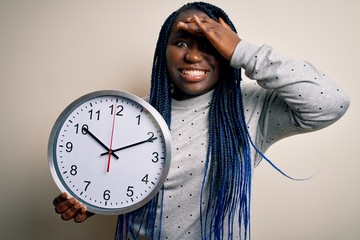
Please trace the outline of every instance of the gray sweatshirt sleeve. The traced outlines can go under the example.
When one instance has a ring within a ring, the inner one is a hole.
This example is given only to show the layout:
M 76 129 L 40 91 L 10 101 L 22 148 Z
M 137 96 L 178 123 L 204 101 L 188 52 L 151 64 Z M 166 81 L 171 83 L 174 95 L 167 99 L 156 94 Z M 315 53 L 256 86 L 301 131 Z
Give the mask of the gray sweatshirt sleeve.
M 260 113 L 256 125 L 258 133 L 268 145 L 284 137 L 305 132 L 317 130 L 325 127 L 337 121 L 346 111 L 349 105 L 349 97 L 328 75 L 320 71 L 308 62 L 300 60 L 296 60 L 278 53 L 273 50 L 271 46 L 265 45 L 258 47 L 243 40 L 237 45 L 231 60 L 231 66 L 239 68 L 243 68 L 247 77 L 253 80 L 256 80 L 259 86 L 259 92 L 262 92 L 261 104 L 253 102 L 260 101 L 254 98 L 247 101 L 250 104 L 261 105 Z

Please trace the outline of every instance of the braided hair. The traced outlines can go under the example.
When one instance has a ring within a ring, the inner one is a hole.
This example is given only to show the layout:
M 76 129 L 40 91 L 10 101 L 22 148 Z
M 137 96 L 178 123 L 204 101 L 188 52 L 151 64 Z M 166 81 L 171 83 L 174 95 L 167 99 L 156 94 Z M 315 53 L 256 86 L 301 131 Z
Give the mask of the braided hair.
M 249 139 L 244 115 L 240 84 L 241 78 L 241 70 L 233 68 L 228 64 L 222 65 L 221 78 L 215 88 L 209 112 L 209 140 L 201 192 L 201 198 L 199 202 L 202 239 L 233 239 L 233 224 L 239 224 L 240 234 L 243 239 L 247 239 L 249 235 L 252 163 L 250 155 Z M 236 32 L 234 25 L 223 10 L 213 5 L 202 2 L 193 2 L 185 5 L 170 15 L 164 23 L 160 31 L 154 55 L 151 81 L 150 102 L 162 115 L 169 127 L 171 123 L 171 80 L 167 71 L 166 54 L 167 42 L 173 25 L 180 13 L 189 10 L 200 10 L 216 21 L 220 17 Z M 161 231 L 161 223 L 158 227 L 159 232 L 155 233 L 155 222 L 157 217 L 161 220 L 161 216 L 156 216 L 157 207 L 162 205 L 161 191 L 156 197 L 141 209 L 125 216 L 119 216 L 116 239 L 121 239 L 128 234 L 135 221 L 142 222 L 154 240 L 156 234 L 160 239 Z M 203 207 L 202 201 L 208 201 Z M 224 225 L 228 226 L 226 231 Z M 135 238 L 137 233 L 135 229 Z

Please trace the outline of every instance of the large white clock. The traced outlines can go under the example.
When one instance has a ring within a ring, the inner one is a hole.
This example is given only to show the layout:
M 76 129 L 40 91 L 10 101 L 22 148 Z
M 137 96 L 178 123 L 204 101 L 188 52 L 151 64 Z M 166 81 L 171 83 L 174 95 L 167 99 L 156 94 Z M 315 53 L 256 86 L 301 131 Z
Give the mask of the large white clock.
M 159 113 L 146 101 L 132 94 L 126 92 L 110 90 L 91 92 L 79 98 L 73 102 L 60 114 L 53 127 L 49 138 L 48 149 L 48 156 L 50 171 L 59 189 L 66 192 L 86 206 L 89 211 L 100 214 L 123 214 L 134 210 L 144 205 L 153 198 L 163 185 L 169 170 L 171 154 L 170 134 L 167 124 Z

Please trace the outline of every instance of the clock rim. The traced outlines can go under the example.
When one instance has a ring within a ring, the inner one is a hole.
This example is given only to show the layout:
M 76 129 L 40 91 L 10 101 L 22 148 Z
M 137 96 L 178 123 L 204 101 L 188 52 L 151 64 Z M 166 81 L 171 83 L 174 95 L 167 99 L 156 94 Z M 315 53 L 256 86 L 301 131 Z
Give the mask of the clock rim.
M 81 96 L 70 103 L 61 113 L 56 120 L 49 135 L 48 146 L 48 162 L 51 174 L 54 181 L 61 192 L 66 192 L 69 198 L 73 197 L 76 199 L 86 207 L 88 211 L 98 214 L 107 215 L 116 215 L 128 213 L 140 208 L 148 203 L 161 189 L 169 172 L 171 160 L 171 137 L 169 128 L 166 122 L 160 113 L 149 103 L 136 95 L 129 92 L 118 90 L 100 90 L 98 91 L 94 91 Z M 164 136 L 165 153 L 165 157 L 162 174 L 157 184 L 145 198 L 129 206 L 120 208 L 108 208 L 95 206 L 87 202 L 80 198 L 63 184 L 62 178 L 58 170 L 55 166 L 55 153 L 56 147 L 55 145 L 61 128 L 70 114 L 83 103 L 92 99 L 103 96 L 112 96 L 126 98 L 140 105 L 153 116 L 160 128 L 163 138 Z

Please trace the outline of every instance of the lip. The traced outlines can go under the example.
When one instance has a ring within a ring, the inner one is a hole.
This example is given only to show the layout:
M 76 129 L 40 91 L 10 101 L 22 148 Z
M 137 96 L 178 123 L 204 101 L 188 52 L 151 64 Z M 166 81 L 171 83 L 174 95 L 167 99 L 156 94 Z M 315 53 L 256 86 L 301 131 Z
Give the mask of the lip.
M 179 74 L 186 80 L 191 82 L 200 81 L 206 78 L 208 75 L 210 71 L 208 70 L 203 69 L 185 68 L 180 68 L 182 69 L 178 69 Z

